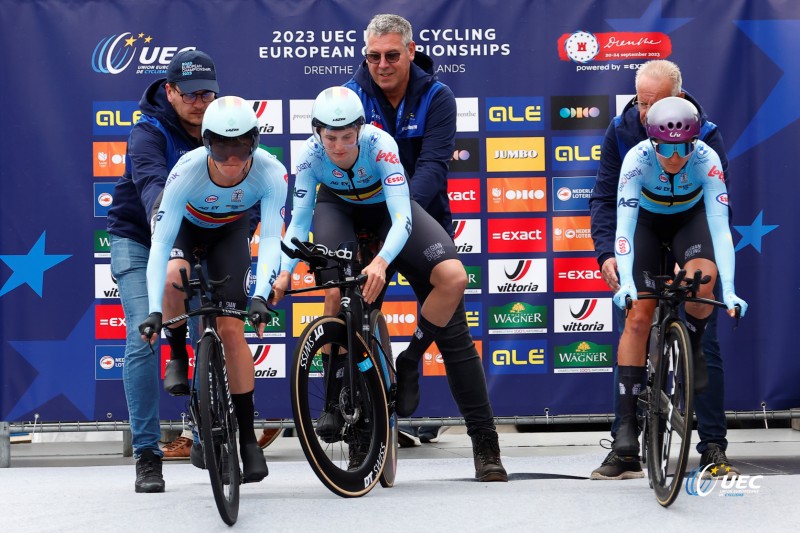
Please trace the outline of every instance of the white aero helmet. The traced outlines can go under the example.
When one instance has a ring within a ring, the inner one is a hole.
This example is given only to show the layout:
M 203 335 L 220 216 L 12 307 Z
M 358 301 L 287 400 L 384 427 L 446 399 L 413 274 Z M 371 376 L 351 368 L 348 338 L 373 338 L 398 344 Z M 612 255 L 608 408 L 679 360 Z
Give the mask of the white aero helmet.
M 251 157 L 258 146 L 259 137 L 258 120 L 251 104 L 238 96 L 226 96 L 214 100 L 208 107 L 205 112 L 202 123 L 202 136 L 204 145 L 212 159 L 219 161 L 224 161 L 231 155 L 235 155 L 241 159 L 247 159 Z
M 365 123 L 364 109 L 361 101 L 354 91 L 346 87 L 336 86 L 324 90 L 315 99 L 312 110 L 312 128 L 316 133 L 319 127 L 332 130 L 336 130 L 354 127 L 359 127 Z

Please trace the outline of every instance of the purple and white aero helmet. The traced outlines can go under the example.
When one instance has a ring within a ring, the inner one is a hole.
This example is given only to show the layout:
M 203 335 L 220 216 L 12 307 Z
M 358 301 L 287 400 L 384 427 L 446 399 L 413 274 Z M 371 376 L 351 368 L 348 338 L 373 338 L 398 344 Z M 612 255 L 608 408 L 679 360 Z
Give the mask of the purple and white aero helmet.
M 678 97 L 666 97 L 652 105 L 646 117 L 646 130 L 649 138 L 658 142 L 671 143 L 689 142 L 699 137 L 700 131 L 700 118 L 697 108 L 686 99 Z

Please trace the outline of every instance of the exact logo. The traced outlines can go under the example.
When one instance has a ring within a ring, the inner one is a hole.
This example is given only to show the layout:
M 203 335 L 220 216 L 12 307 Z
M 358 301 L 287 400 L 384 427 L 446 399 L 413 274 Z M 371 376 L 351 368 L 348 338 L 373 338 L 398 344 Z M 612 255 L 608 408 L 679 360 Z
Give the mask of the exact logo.
M 96 305 L 95 310 L 95 337 L 98 339 L 126 339 L 126 322 L 124 313 L 121 305 Z
M 488 219 L 488 231 L 489 239 L 488 252 L 493 253 L 538 252 L 546 252 L 546 218 L 516 218 L 514 219 Z
M 447 184 L 448 186 L 448 196 L 452 213 L 476 213 L 481 212 L 480 179 L 474 178 L 469 179 L 449 179 Z
M 608 290 L 608 287 L 604 281 L 598 267 L 597 261 L 591 257 L 586 257 L 582 258 L 555 258 L 553 262 L 554 270 L 554 292 L 604 292 Z
M 509 97 L 505 98 L 486 98 L 487 114 L 486 127 L 487 131 L 519 131 L 542 130 L 544 127 L 542 119 L 543 97 Z

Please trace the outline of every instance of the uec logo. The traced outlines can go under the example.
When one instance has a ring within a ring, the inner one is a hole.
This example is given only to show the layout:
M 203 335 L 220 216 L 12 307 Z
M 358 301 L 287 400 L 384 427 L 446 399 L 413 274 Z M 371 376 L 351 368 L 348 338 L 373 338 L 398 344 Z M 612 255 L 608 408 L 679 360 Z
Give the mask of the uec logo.
M 135 38 L 131 32 L 126 32 L 119 35 L 114 35 L 101 39 L 96 46 L 92 55 L 92 67 L 95 72 L 106 74 L 119 74 L 125 70 L 135 58 L 138 50 L 133 44 L 140 39 L 149 44 L 152 38 L 141 33 Z M 193 46 L 182 48 L 174 47 L 146 46 L 142 48 L 138 60 L 140 65 L 149 66 L 156 64 L 166 67 L 177 52 L 185 50 L 194 50 Z

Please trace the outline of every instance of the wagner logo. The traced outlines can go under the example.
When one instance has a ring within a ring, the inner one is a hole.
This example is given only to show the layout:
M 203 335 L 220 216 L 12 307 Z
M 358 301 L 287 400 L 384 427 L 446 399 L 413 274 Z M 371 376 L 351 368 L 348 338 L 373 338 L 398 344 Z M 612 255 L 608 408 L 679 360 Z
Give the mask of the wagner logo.
M 547 212 L 546 187 L 546 178 L 488 178 L 487 183 L 487 212 Z
M 110 238 L 107 230 L 94 230 L 94 258 L 110 258 Z
M 480 179 L 448 179 L 448 196 L 452 213 L 477 213 L 481 211 L 480 183 Z
M 576 136 L 572 137 L 552 137 L 553 155 L 553 170 L 596 170 L 599 164 L 603 139 L 601 136 Z
M 514 218 L 512 219 L 488 219 L 488 233 L 489 239 L 488 252 L 493 253 L 538 252 L 545 252 L 547 248 L 546 235 L 546 218 Z
M 488 343 L 491 354 L 491 360 L 489 370 L 490 375 L 515 374 L 543 374 L 547 372 L 546 354 L 547 350 L 547 341 L 542 340 L 538 341 L 498 341 Z
M 551 130 L 565 130 L 606 129 L 611 119 L 609 99 L 608 95 L 591 95 L 589 96 L 551 96 L 550 101 Z
M 513 334 L 546 333 L 547 329 L 548 314 L 546 306 L 536 306 L 523 302 L 513 302 L 506 305 L 497 307 L 490 307 L 489 316 L 489 334 Z
M 518 137 L 514 138 L 486 138 L 487 172 L 540 171 L 545 171 L 545 146 L 543 137 Z
M 449 163 L 449 172 L 478 172 L 480 169 L 479 146 L 479 140 L 476 138 L 456 138 L 454 152 L 452 158 Z
M 546 259 L 500 259 L 498 260 L 489 260 L 490 293 L 514 294 L 525 293 L 547 293 L 547 274 Z
M 482 294 L 482 271 L 480 266 L 474 266 L 464 265 L 467 276 L 467 287 L 464 294 Z
M 384 303 L 381 308 L 387 323 L 390 336 L 395 337 L 409 337 L 413 336 L 417 326 L 417 303 L 414 301 L 393 301 Z
M 593 332 L 612 332 L 612 298 L 595 298 L 593 299 L 554 299 L 554 312 L 555 316 L 554 331 L 558 333 Z
M 126 339 L 126 322 L 124 313 L 121 305 L 96 305 L 95 310 L 95 337 L 98 339 Z
M 260 134 L 283 134 L 283 123 L 282 118 L 283 100 L 252 100 L 251 103 L 258 120 L 258 130 Z
M 292 317 L 293 321 L 292 328 L 292 333 L 293 337 L 299 337 L 306 327 L 317 318 L 323 315 L 324 311 L 324 306 L 323 302 L 315 302 L 311 303 L 292 303 Z
M 123 175 L 125 168 L 125 164 L 126 142 L 93 142 L 93 175 L 97 177 L 117 177 Z
M 286 313 L 285 309 L 275 308 L 276 315 L 269 314 L 262 337 L 285 337 L 286 335 L 285 327 L 286 321 Z M 253 328 L 248 318 L 245 318 L 245 338 L 258 338 L 257 334 Z
M 553 262 L 554 272 L 554 292 L 604 292 L 608 290 L 608 287 L 604 281 L 598 267 L 597 261 L 592 257 L 586 257 L 582 258 L 555 258 Z
M 130 132 L 131 128 L 139 119 L 141 115 L 137 101 L 97 101 L 92 103 L 94 120 L 93 125 L 93 134 L 97 136 L 106 136 L 110 135 L 127 137 Z
M 557 252 L 574 251 L 594 251 L 594 245 L 591 234 L 591 220 L 589 216 L 577 216 L 573 217 L 552 217 L 553 237 L 553 251 Z
M 553 198 L 553 211 L 589 211 L 589 203 L 596 180 L 596 176 L 589 176 L 585 177 L 554 177 L 552 182 Z
M 544 101 L 544 97 L 509 97 L 505 98 L 486 98 L 487 111 L 486 126 L 487 131 L 521 131 L 544 130 L 542 112 Z
M 151 35 L 141 32 L 137 34 L 126 32 L 105 37 L 98 42 L 93 51 L 91 61 L 92 69 L 97 73 L 114 75 L 122 73 L 133 64 L 137 74 L 148 74 L 165 75 L 168 65 L 176 53 L 186 50 L 195 50 L 194 46 L 180 48 L 176 46 L 159 46 L 154 43 L 154 39 Z
M 453 220 L 454 230 L 454 240 L 458 254 L 481 253 L 481 228 L 479 219 L 463 219 L 461 220 Z
M 556 346 L 554 350 L 554 373 L 608 373 L 613 371 L 613 357 L 611 345 L 601 345 L 586 341 L 580 341 L 564 346 Z
M 286 348 L 285 344 L 247 344 L 252 353 L 255 372 L 255 378 L 261 379 L 266 378 L 286 378 Z

